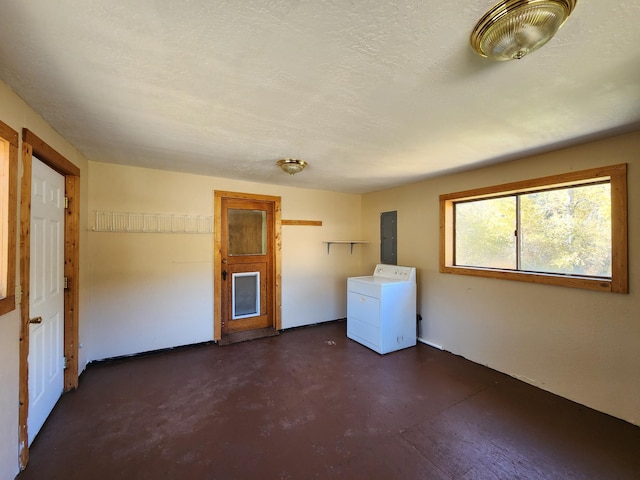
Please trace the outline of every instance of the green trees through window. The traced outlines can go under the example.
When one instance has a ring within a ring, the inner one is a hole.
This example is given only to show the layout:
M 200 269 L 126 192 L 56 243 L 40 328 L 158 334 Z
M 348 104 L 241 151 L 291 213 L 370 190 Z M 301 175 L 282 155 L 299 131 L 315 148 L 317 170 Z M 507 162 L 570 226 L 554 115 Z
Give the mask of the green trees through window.
M 627 164 L 620 164 L 500 185 L 440 195 L 440 272 L 488 277 L 621 293 L 628 293 L 627 184 Z
M 455 265 L 508 269 L 517 270 L 516 234 L 516 197 L 498 198 L 455 203 L 455 240 Z
M 607 182 L 512 195 L 505 197 L 460 202 L 455 204 L 455 265 L 507 269 L 537 272 L 611 278 L 611 200 L 610 183 Z

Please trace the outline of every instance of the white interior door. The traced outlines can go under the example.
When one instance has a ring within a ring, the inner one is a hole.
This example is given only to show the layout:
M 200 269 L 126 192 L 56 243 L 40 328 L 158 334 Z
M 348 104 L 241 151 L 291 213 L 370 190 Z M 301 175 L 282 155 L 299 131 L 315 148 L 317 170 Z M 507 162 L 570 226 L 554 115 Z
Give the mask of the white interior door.
M 64 333 L 64 206 L 65 181 L 64 177 L 33 157 L 32 168 L 32 184 L 30 234 L 30 313 L 28 369 L 29 383 L 28 436 L 30 444 L 34 439 L 63 392 L 64 382 L 64 361 L 63 357 Z

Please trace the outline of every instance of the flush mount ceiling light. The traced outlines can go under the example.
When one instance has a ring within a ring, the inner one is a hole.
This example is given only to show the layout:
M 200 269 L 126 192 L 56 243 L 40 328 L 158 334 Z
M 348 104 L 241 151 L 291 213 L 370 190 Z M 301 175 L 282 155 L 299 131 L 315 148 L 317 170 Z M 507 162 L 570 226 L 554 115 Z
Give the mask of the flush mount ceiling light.
M 503 0 L 490 9 L 477 23 L 471 35 L 471 44 L 475 51 L 482 56 L 499 61 L 519 59 L 541 47 L 549 41 L 563 24 L 575 7 L 577 0 Z
M 307 162 L 297 159 L 288 158 L 282 159 L 277 161 L 277 165 L 279 165 L 282 170 L 291 175 L 301 172 L 306 166 Z

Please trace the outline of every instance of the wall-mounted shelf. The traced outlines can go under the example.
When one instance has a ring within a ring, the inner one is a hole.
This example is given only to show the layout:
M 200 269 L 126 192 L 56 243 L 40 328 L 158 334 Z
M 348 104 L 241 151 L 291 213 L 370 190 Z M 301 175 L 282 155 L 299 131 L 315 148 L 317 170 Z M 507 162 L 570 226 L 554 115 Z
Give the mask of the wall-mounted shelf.
M 349 244 L 350 246 L 350 252 L 352 255 L 353 251 L 353 246 L 356 244 L 368 244 L 369 242 L 370 241 L 365 241 L 353 240 L 351 241 L 323 241 L 325 242 L 322 242 L 327 244 L 327 254 L 331 253 L 330 252 L 330 248 L 332 244 Z
M 148 233 L 178 233 L 201 234 L 209 234 L 213 232 L 213 217 L 209 216 L 178 214 L 163 214 L 120 212 L 105 212 L 95 211 L 95 223 L 92 230 L 98 232 Z
M 310 220 L 288 220 L 282 219 L 281 221 L 281 225 L 286 226 L 284 225 L 290 226 L 288 225 L 301 226 L 322 226 L 322 221 Z

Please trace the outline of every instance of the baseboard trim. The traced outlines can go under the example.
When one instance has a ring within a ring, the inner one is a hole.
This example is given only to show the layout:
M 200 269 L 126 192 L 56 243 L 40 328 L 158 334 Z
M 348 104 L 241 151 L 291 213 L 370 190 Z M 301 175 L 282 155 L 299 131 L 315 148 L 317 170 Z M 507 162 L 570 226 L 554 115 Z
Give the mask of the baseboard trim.
M 437 349 L 444 351 L 444 347 L 440 345 L 434 343 L 425 339 L 418 337 L 417 340 L 422 343 Z

